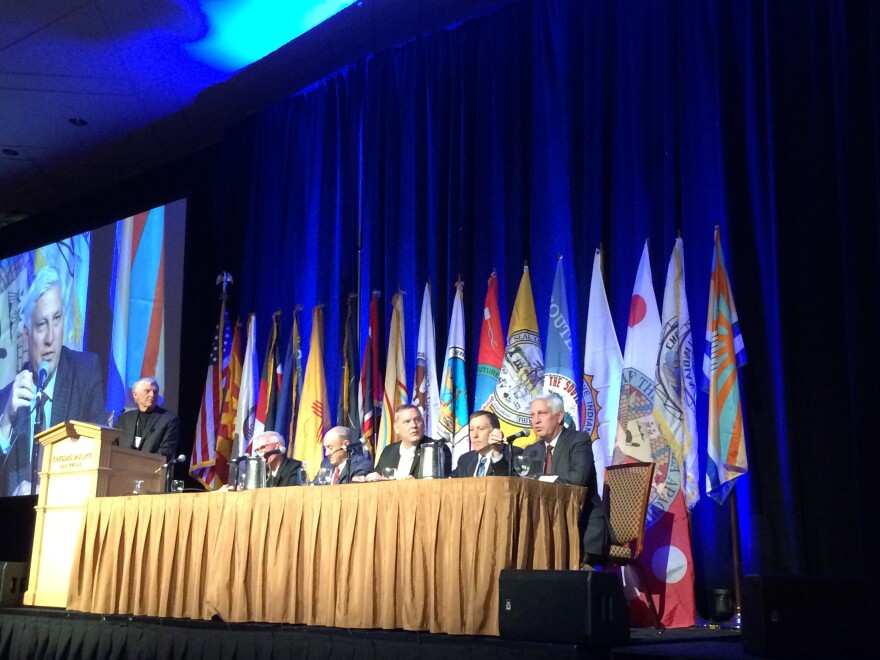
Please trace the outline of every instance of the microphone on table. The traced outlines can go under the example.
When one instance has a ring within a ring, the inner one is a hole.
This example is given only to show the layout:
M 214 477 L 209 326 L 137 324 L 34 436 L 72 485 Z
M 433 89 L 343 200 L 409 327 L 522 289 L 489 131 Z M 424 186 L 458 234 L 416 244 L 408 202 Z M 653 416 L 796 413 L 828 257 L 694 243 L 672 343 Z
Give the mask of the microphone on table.
M 186 455 L 181 454 L 175 458 L 169 460 L 164 464 L 155 470 L 154 473 L 155 474 L 164 469 L 174 465 L 178 463 L 184 463 L 187 459 Z

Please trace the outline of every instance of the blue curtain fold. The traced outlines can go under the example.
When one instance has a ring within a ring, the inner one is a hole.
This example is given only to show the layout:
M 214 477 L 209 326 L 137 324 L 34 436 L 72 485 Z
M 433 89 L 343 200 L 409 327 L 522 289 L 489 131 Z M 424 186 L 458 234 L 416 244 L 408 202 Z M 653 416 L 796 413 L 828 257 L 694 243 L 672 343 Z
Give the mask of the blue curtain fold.
M 455 280 L 464 279 L 469 383 L 472 396 L 485 282 L 497 267 L 505 331 L 524 262 L 529 264 L 541 334 L 544 341 L 556 256 L 563 255 L 572 316 L 575 369 L 580 372 L 593 252 L 601 242 L 606 253 L 609 298 L 622 348 L 625 341 L 630 296 L 642 246 L 648 238 L 658 304 L 662 299 L 665 271 L 677 232 L 684 237 L 687 286 L 696 354 L 703 353 L 714 225 L 720 226 L 750 364 L 741 370 L 750 473 L 738 481 L 745 572 L 835 572 L 843 541 L 853 572 L 869 567 L 870 527 L 863 509 L 869 501 L 874 430 L 868 409 L 879 399 L 876 356 L 880 200 L 880 24 L 875 4 L 847 0 L 806 3 L 719 0 L 611 3 L 597 0 L 534 0 L 506 5 L 494 13 L 367 57 L 274 105 L 233 130 L 223 146 L 251 164 L 233 194 L 249 196 L 248 209 L 226 222 L 246 223 L 240 296 L 241 313 L 257 312 L 262 350 L 273 310 L 302 304 L 303 349 L 307 350 L 313 304 L 325 303 L 325 354 L 330 402 L 338 399 L 346 296 L 359 292 L 361 349 L 366 335 L 370 290 L 382 290 L 384 354 L 393 292 L 404 290 L 408 384 L 412 388 L 421 291 L 432 281 L 439 368 L 442 364 Z M 692 515 L 699 582 L 708 587 L 730 585 L 729 512 L 704 496 Z M 699 393 L 700 466 L 704 470 L 707 397 Z

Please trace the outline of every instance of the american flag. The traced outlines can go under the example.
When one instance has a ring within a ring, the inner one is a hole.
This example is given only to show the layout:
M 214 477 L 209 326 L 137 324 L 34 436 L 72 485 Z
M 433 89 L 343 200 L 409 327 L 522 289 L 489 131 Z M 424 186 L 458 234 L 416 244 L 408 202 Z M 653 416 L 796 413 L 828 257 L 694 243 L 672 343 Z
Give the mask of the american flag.
M 207 371 L 205 385 L 197 423 L 190 474 L 209 489 L 214 489 L 225 483 L 228 475 L 228 466 L 226 457 L 216 452 L 216 442 L 224 391 L 228 377 L 232 340 L 232 335 L 224 298 L 221 303 L 220 318 L 213 337 L 209 365 Z

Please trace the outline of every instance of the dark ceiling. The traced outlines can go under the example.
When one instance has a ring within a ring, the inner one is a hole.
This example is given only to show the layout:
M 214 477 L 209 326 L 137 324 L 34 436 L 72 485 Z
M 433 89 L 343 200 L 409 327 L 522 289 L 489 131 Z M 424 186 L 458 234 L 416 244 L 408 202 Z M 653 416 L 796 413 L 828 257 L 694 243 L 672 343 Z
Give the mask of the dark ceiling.
M 70 202 L 198 150 L 219 140 L 226 129 L 252 112 L 285 95 L 303 87 L 368 53 L 376 52 L 428 32 L 492 10 L 512 0 L 363 0 L 231 77 L 194 59 L 185 46 L 204 37 L 208 24 L 197 0 L 8 0 L 0 5 L 0 226 L 62 207 Z

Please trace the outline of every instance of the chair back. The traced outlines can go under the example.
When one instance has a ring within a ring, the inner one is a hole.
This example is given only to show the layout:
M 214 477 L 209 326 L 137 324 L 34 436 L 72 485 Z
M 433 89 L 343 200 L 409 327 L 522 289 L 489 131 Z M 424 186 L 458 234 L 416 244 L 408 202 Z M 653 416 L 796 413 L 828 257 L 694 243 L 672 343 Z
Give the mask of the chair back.
M 619 545 L 629 547 L 629 559 L 634 560 L 641 554 L 643 542 L 647 509 L 655 464 L 651 462 L 639 462 L 607 466 L 605 473 L 605 504 L 608 512 L 611 529 Z

